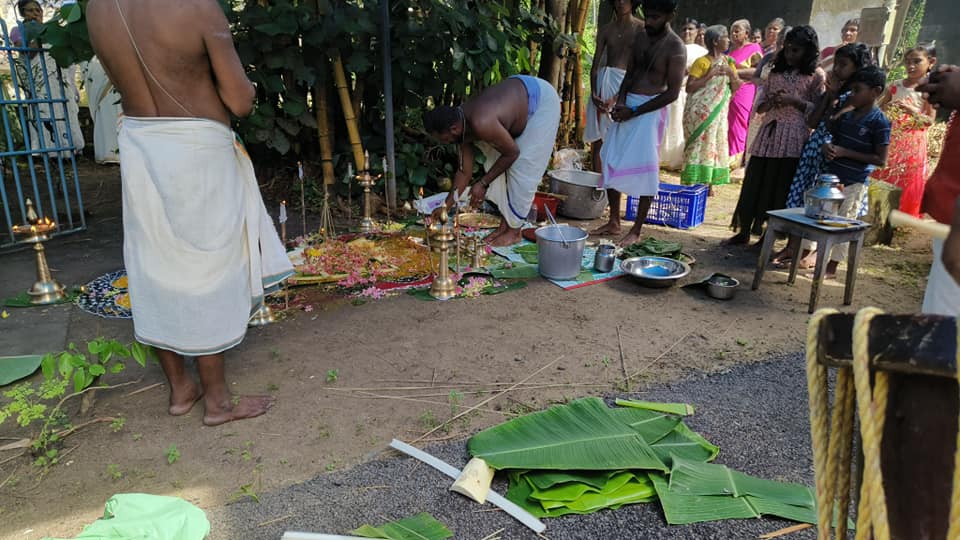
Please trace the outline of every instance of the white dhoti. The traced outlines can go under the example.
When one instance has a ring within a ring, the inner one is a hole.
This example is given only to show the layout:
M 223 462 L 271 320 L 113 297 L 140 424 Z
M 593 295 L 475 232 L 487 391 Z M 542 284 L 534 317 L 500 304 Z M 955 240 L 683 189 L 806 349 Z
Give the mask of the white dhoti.
M 555 143 L 560 117 L 560 101 L 556 90 L 544 80 L 537 79 L 540 89 L 540 101 L 535 113 L 529 118 L 522 134 L 514 140 L 519 148 L 519 156 L 505 173 L 494 180 L 489 186 L 485 198 L 496 205 L 510 228 L 520 228 L 525 222 L 533 203 L 535 194 L 549 163 Z M 483 141 L 476 145 L 485 155 L 485 169 L 489 170 L 500 155 L 496 149 Z
M 660 148 L 660 164 L 664 167 L 671 170 L 680 170 L 684 164 L 684 151 L 686 141 L 683 126 L 683 119 L 686 97 L 686 90 L 681 90 L 677 99 L 666 107 L 666 122 Z
M 942 261 L 944 239 L 933 239 L 933 259 L 922 306 L 923 313 L 956 317 L 960 316 L 960 287 L 946 269 Z
M 659 171 L 660 161 L 658 152 L 666 117 L 666 107 L 635 117 L 623 122 L 616 123 L 611 128 L 600 153 L 603 166 L 603 176 L 600 187 L 615 190 L 635 197 L 656 196 L 659 188 Z M 627 107 L 637 107 L 657 96 L 627 94 L 626 103 Z
M 123 118 L 119 140 L 123 194 L 124 258 L 132 306 L 135 336 L 137 341 L 191 356 L 214 354 L 237 345 L 244 337 L 250 315 L 261 304 L 264 295 L 294 272 L 261 198 L 251 161 L 228 127 L 212 120 L 185 118 Z
M 607 131 L 613 123 L 609 113 L 599 111 L 590 98 L 587 102 L 586 115 L 586 122 L 584 130 L 584 142 L 591 143 L 605 139 Z M 592 93 L 600 96 L 605 102 L 614 99 L 618 93 L 625 75 L 625 70 L 613 67 L 605 67 L 600 69 L 597 76 L 597 89 L 591 89 Z
M 85 77 L 88 102 L 91 116 L 94 126 L 94 144 L 95 162 L 100 163 L 120 163 L 119 154 L 118 135 L 119 123 L 122 116 L 122 109 L 120 95 L 108 78 L 98 58 L 94 57 L 87 65 Z

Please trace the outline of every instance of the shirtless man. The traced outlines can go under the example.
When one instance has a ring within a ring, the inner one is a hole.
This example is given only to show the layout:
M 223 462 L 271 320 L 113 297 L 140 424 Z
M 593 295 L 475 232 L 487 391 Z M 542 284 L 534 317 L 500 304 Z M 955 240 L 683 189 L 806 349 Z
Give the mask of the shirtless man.
M 471 181 L 476 147 L 484 153 L 486 173 L 470 188 L 471 205 L 478 206 L 486 199 L 496 204 L 502 216 L 499 228 L 485 239 L 492 246 L 512 245 L 521 241 L 521 229 L 532 207 L 534 196 L 551 157 L 560 118 L 560 102 L 556 90 L 544 80 L 525 75 L 511 77 L 485 90 L 459 107 L 439 106 L 423 114 L 424 129 L 443 144 L 458 143 L 460 156 L 459 167 L 454 176 L 452 189 L 444 204 L 450 209 L 462 197 Z
M 601 152 L 604 168 L 604 185 L 607 189 L 610 211 L 609 222 L 593 234 L 620 234 L 620 210 L 621 191 L 640 199 L 634 227 L 619 242 L 624 246 L 637 242 L 652 201 L 659 188 L 659 159 L 658 148 L 666 116 L 666 106 L 677 99 L 683 84 L 686 68 L 686 48 L 680 37 L 671 29 L 670 23 L 676 15 L 677 0 L 643 0 L 642 5 L 645 18 L 645 31 L 637 34 L 626 75 L 620 89 L 617 102 L 611 115 L 616 124 L 611 130 Z
M 610 0 L 615 12 L 614 19 L 598 31 L 593 65 L 590 72 L 591 100 L 587 105 L 587 120 L 584 132 L 584 141 L 591 144 L 593 171 L 602 173 L 600 152 L 606 132 L 612 122 L 609 115 L 616 101 L 618 91 L 625 75 L 636 34 L 643 29 L 643 21 L 634 15 L 641 0 Z
M 202 397 L 205 409 L 203 423 L 211 425 L 262 415 L 273 404 L 270 396 L 232 396 L 225 382 L 223 349 L 234 345 L 192 348 L 173 339 L 169 349 L 158 346 L 157 339 L 143 339 L 143 332 L 154 322 L 140 317 L 168 318 L 169 306 L 146 306 L 138 295 L 153 295 L 145 286 L 133 287 L 149 269 L 143 270 L 132 255 L 143 255 L 130 245 L 130 223 L 137 220 L 136 214 L 151 211 L 144 207 L 142 190 L 136 188 L 129 168 L 132 158 L 123 147 L 125 130 L 129 141 L 136 122 L 169 125 L 166 130 L 188 130 L 201 118 L 218 123 L 226 139 L 216 151 L 234 154 L 232 135 L 229 131 L 231 114 L 242 117 L 252 112 L 255 89 L 247 78 L 234 46 L 227 20 L 216 0 L 90 0 L 86 10 L 91 43 L 109 78 L 122 96 L 122 107 L 126 115 L 121 132 L 121 166 L 124 188 L 125 261 L 131 282 L 130 290 L 134 305 L 134 326 L 137 339 L 155 347 L 162 369 L 170 384 L 169 411 L 171 415 L 185 415 Z M 200 305 L 198 315 L 181 308 L 183 335 L 198 321 L 188 320 L 192 314 L 198 319 L 224 319 L 209 322 L 214 328 L 238 317 L 244 328 L 236 330 L 242 339 L 249 313 L 217 313 Z M 184 355 L 195 356 L 200 382 L 198 386 L 185 368 Z M 178 260 L 183 254 L 173 249 L 161 249 L 158 257 Z M 191 279 L 196 267 L 186 266 L 179 269 L 186 279 Z M 215 192 L 217 197 L 228 198 L 228 179 L 220 179 L 225 191 Z M 168 298 L 166 303 L 188 305 L 192 299 Z M 204 278 L 214 288 L 221 279 L 214 274 Z M 210 231 L 228 238 L 234 230 Z M 177 164 L 169 161 L 158 168 L 173 169 Z M 163 151 L 148 144 L 144 153 Z M 186 182 L 198 182 L 203 171 L 197 171 L 197 178 L 187 178 Z M 201 152 L 200 146 L 204 141 L 196 140 L 197 153 Z M 216 205 L 219 201 L 207 200 L 203 204 Z M 234 268 L 226 268 L 221 273 L 231 273 Z M 173 122 L 163 124 L 163 120 L 172 118 Z M 135 274 L 132 264 L 141 272 Z

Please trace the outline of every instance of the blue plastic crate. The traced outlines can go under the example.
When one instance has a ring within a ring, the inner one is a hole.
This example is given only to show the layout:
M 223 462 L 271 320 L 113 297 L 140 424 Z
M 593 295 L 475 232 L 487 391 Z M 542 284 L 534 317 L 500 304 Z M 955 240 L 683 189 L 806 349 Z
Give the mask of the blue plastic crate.
M 653 200 L 646 221 L 648 223 L 683 229 L 694 228 L 704 222 L 709 187 L 704 184 L 689 186 L 664 183 L 660 183 L 658 194 Z M 625 219 L 629 221 L 636 221 L 638 199 L 628 195 Z

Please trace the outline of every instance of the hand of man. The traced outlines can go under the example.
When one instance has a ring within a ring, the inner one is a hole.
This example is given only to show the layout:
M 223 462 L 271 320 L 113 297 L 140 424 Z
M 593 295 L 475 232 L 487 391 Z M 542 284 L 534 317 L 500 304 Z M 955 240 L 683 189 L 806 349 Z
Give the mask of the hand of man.
M 606 104 L 601 97 L 596 95 L 592 95 L 591 98 L 592 102 L 597 109 L 602 112 L 607 112 Z
M 484 182 L 476 182 L 471 188 L 470 194 L 471 198 L 471 206 L 475 208 L 479 208 L 482 204 L 485 199 L 486 192 L 488 187 L 482 183 Z
M 612 111 L 611 116 L 614 121 L 620 122 L 628 120 L 634 117 L 634 113 L 632 108 L 624 105 L 616 105 Z
M 930 74 L 925 82 L 917 87 L 918 91 L 922 92 L 924 96 L 935 108 L 944 107 L 948 109 L 960 109 L 960 67 L 953 65 L 946 65 L 940 67 Z

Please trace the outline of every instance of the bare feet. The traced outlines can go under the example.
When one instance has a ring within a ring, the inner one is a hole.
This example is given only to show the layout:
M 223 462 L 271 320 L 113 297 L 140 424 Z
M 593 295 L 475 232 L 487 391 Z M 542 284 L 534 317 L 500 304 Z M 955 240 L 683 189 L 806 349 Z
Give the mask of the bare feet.
M 635 232 L 631 231 L 619 241 L 617 245 L 621 247 L 627 247 L 639 241 L 640 237 L 639 232 Z
M 192 409 L 195 403 L 204 395 L 199 386 L 192 382 L 187 386 L 180 388 L 171 386 L 168 411 L 170 415 L 178 416 L 186 414 Z
M 497 247 L 513 245 L 521 242 L 522 240 L 521 229 L 509 229 L 498 235 L 493 239 L 489 241 L 489 245 L 493 247 Z
M 275 398 L 271 396 L 256 395 L 258 396 L 234 396 L 226 403 L 212 403 L 208 400 L 204 401 L 206 410 L 203 419 L 203 423 L 208 426 L 217 426 L 232 421 L 257 417 L 267 412 L 275 402 Z
M 738 234 L 722 241 L 720 246 L 731 246 L 744 245 L 749 244 L 750 238 L 749 232 L 746 234 L 742 233 L 738 233 Z
M 504 232 L 498 229 L 485 236 L 482 240 L 483 243 L 489 245 L 494 245 L 493 242 L 495 242 L 497 238 L 503 234 Z
M 606 224 L 590 232 L 591 235 L 616 235 L 621 234 L 621 227 L 619 222 L 615 222 L 611 220 Z

